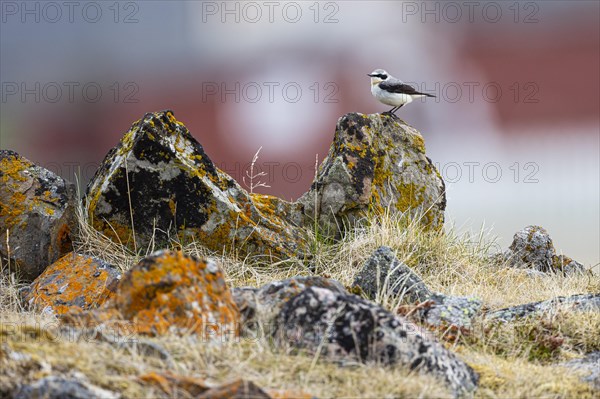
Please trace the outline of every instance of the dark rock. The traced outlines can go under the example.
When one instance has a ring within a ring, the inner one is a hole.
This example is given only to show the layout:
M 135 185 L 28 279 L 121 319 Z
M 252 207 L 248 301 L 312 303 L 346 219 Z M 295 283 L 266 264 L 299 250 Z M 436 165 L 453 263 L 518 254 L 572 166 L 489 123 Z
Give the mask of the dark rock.
M 146 114 L 141 120 L 135 122 L 116 147 L 109 152 L 96 174 L 89 184 L 87 192 L 87 210 L 93 226 L 110 238 L 136 248 L 145 248 L 152 242 L 158 247 L 169 244 L 169 240 L 175 238 L 184 244 L 195 240 L 208 248 L 220 252 L 225 251 L 243 255 L 272 256 L 276 258 L 286 259 L 294 256 L 302 257 L 305 244 L 298 230 L 277 215 L 289 213 L 291 205 L 275 197 L 248 193 L 237 184 L 234 179 L 215 167 L 201 146 L 182 123 L 176 120 L 171 111 Z
M 378 294 L 384 296 L 389 295 L 395 297 L 404 296 L 405 302 L 417 305 L 413 307 L 400 307 L 400 311 L 408 315 L 413 319 L 427 324 L 434 327 L 454 327 L 464 329 L 470 328 L 472 320 L 479 312 L 482 304 L 479 300 L 472 298 L 449 296 L 432 292 L 412 269 L 398 260 L 391 248 L 383 246 L 375 251 L 365 264 L 354 280 L 353 286 L 358 287 L 370 299 L 375 300 Z
M 420 332 L 418 327 L 404 318 L 396 316 L 379 306 L 354 295 L 337 293 L 327 289 L 310 287 L 286 303 L 278 316 L 274 333 L 275 342 L 281 346 L 306 350 L 332 360 L 356 360 L 364 362 L 375 362 L 387 365 L 395 364 L 434 375 L 446 381 L 456 394 L 475 390 L 479 377 L 470 367 L 433 339 Z
M 76 195 L 75 186 L 48 170 L 36 165 L 12 151 L 0 149 L 0 255 L 9 259 L 22 279 L 30 282 L 43 272 L 46 267 L 63 255 L 72 250 L 72 236 L 76 227 L 75 213 Z
M 408 301 L 412 303 L 425 301 L 433 294 L 428 288 L 418 275 L 413 272 L 411 268 L 399 261 L 390 247 L 382 246 L 375 251 L 367 261 L 355 278 L 353 283 L 353 287 L 359 287 L 366 295 L 369 299 L 375 299 L 378 294 L 385 296 L 399 297 L 404 295 Z
M 557 297 L 553 299 L 514 306 L 488 313 L 486 317 L 492 319 L 496 319 L 504 321 L 509 321 L 520 318 L 536 315 L 545 312 L 555 312 L 560 309 L 572 311 L 600 311 L 600 293 L 596 294 L 583 294 L 566 297 Z
M 106 399 L 115 399 L 122 396 L 118 394 L 95 386 L 83 380 L 82 375 L 77 377 L 48 376 L 40 379 L 30 384 L 22 385 L 14 394 L 14 399 L 87 399 L 91 398 Z
M 380 211 L 400 212 L 419 217 L 419 221 L 426 227 L 441 230 L 444 220 L 444 212 L 446 203 L 444 182 L 430 159 L 426 157 L 424 142 L 419 132 L 399 119 L 389 115 L 377 114 L 368 115 L 351 113 L 340 118 L 337 124 L 335 135 L 327 157 L 320 166 L 310 190 L 297 201 L 303 208 L 304 224 L 312 226 L 316 217 L 323 234 L 337 237 L 342 226 L 353 225 L 373 209 Z
M 309 287 L 317 287 L 327 289 L 340 294 L 346 293 L 345 289 L 338 281 L 318 276 L 297 276 L 287 279 L 269 283 L 259 288 L 245 287 L 236 288 L 232 289 L 232 295 L 236 304 L 242 315 L 243 325 L 246 332 L 255 330 L 258 326 L 255 323 L 260 323 L 263 327 L 271 325 L 283 306 L 292 298 L 300 293 Z

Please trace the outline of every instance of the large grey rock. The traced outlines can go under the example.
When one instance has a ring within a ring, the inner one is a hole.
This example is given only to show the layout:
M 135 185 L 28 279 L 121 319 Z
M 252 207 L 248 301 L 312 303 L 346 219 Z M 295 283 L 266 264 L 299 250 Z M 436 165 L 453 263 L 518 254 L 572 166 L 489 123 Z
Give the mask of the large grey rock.
M 10 262 L 23 280 L 31 281 L 43 272 L 45 268 L 72 249 L 71 237 L 76 227 L 75 213 L 76 197 L 75 186 L 48 170 L 34 164 L 13 151 L 0 150 L 0 255 L 6 258 L 10 258 Z
M 434 229 L 441 229 L 444 221 L 444 211 L 446 203 L 444 182 L 430 159 L 426 156 L 423 138 L 418 131 L 398 118 L 384 114 L 370 114 L 349 113 L 338 120 L 334 139 L 327 156 L 319 168 L 310 190 L 297 201 L 303 208 L 304 224 L 312 226 L 316 218 L 323 234 L 337 236 L 343 226 L 352 225 L 371 211 L 381 211 L 388 210 L 393 213 L 405 212 L 413 216 L 424 214 L 418 219 L 424 226 Z
M 470 367 L 433 339 L 420 332 L 418 327 L 404 318 L 396 316 L 383 308 L 354 295 L 333 292 L 328 289 L 309 287 L 286 303 L 277 318 L 274 333 L 275 342 L 280 346 L 306 350 L 328 359 L 340 361 L 349 360 L 365 362 L 375 362 L 387 365 L 398 365 L 434 375 L 446 381 L 456 394 L 473 391 L 478 384 L 478 376 Z
M 397 259 L 392 249 L 383 245 L 377 249 L 366 262 L 355 278 L 353 283 L 353 287 L 359 287 L 366 295 L 369 299 L 374 299 L 379 295 L 396 297 L 405 296 L 410 303 L 425 301 L 433 294 L 418 275 L 412 271 L 412 269 Z
M 241 255 L 272 256 L 277 259 L 285 259 L 296 256 L 302 257 L 305 243 L 299 231 L 281 218 L 291 205 L 284 201 L 270 196 L 249 194 L 231 177 L 217 168 L 185 126 L 175 118 L 171 110 L 147 114 L 134 124 L 117 145 L 107 155 L 87 189 L 87 211 L 93 226 L 110 238 L 133 247 L 145 248 L 152 242 L 158 247 L 170 245 L 169 240 L 175 238 L 184 243 L 194 240 L 207 248 L 220 252 L 225 251 Z
M 548 300 L 519 305 L 498 310 L 487 314 L 486 317 L 492 319 L 496 319 L 504 321 L 509 321 L 520 318 L 537 315 L 546 312 L 555 312 L 559 310 L 580 311 L 596 311 L 600 312 L 600 293 L 595 294 L 583 294 L 566 297 L 558 297 Z
M 551 238 L 547 231 L 540 226 L 531 225 L 526 227 L 515 234 L 512 242 L 508 250 L 497 258 L 497 260 L 505 261 L 509 266 L 518 268 L 531 269 L 537 271 L 546 273 L 551 272 L 560 272 L 567 275 L 575 273 L 580 273 L 585 271 L 584 266 L 568 257 L 563 255 L 557 255 Z
M 472 297 L 465 297 L 449 296 L 437 293 L 433 295 L 421 306 L 417 307 L 411 317 L 417 319 L 431 326 L 438 327 L 452 327 L 464 330 L 471 328 L 473 319 L 480 313 L 482 305 L 481 301 Z

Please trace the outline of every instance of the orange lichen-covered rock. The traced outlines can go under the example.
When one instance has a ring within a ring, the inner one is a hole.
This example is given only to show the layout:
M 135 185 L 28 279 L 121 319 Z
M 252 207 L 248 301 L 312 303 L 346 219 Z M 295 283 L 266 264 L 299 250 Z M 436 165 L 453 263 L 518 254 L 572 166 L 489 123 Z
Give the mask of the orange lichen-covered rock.
M 69 312 L 77 312 L 92 309 L 101 305 L 108 299 L 113 296 L 120 278 L 121 274 L 117 268 L 99 259 L 73 252 L 64 256 L 45 269 L 43 273 L 35 279 L 23 297 L 30 307 L 59 315 Z
M 334 139 L 327 156 L 319 168 L 310 190 L 296 202 L 302 206 L 305 224 L 313 225 L 316 218 L 323 234 L 337 237 L 344 226 L 351 226 L 370 212 L 380 212 L 405 213 L 418 220 L 424 227 L 439 230 L 443 227 L 446 201 L 444 181 L 432 162 L 426 155 L 423 137 L 417 130 L 396 117 L 383 114 L 366 115 L 357 113 L 351 113 L 339 118 Z
M 32 281 L 50 264 L 72 249 L 71 236 L 76 225 L 74 216 L 75 204 L 75 187 L 50 171 L 34 164 L 13 151 L 0 149 L 0 254 L 11 261 L 21 278 L 27 281 Z
M 94 227 L 113 239 L 135 248 L 144 248 L 152 241 L 159 246 L 176 237 L 179 243 L 188 243 L 194 240 L 213 250 L 233 252 L 243 255 L 273 256 L 278 259 L 286 259 L 293 256 L 302 256 L 306 246 L 298 229 L 278 216 L 277 208 L 286 208 L 282 201 L 267 201 L 258 196 L 258 201 L 237 184 L 234 179 L 217 168 L 185 126 L 175 119 L 171 110 L 147 114 L 140 120 L 135 122 L 116 147 L 109 152 L 87 189 L 87 211 Z
M 164 251 L 157 252 L 142 260 L 125 274 L 117 289 L 116 294 L 102 307 L 94 311 L 80 314 L 68 314 L 64 319 L 65 323 L 90 326 L 99 325 L 126 326 L 141 334 L 160 335 L 168 333 L 183 334 L 195 334 L 207 339 L 228 339 L 238 335 L 239 313 L 224 279 L 222 272 L 212 260 L 200 260 L 184 254 L 180 251 Z

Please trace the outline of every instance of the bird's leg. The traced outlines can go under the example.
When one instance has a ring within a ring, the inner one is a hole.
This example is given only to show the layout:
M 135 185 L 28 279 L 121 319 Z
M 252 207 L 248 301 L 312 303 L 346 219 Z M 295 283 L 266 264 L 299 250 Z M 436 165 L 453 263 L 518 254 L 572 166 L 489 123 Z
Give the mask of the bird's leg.
M 386 112 L 386 113 L 390 114 L 394 114 L 398 107 L 393 107 L 391 110 Z

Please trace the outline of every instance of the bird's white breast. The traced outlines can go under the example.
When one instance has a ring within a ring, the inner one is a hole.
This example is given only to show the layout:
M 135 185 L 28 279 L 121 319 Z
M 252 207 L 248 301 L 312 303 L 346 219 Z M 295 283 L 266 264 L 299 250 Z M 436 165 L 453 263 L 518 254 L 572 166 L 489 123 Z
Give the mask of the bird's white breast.
M 413 101 L 413 96 L 407 94 L 395 93 L 391 93 L 381 89 L 378 85 L 372 85 L 371 88 L 372 95 L 378 100 L 383 103 L 387 105 L 393 106 L 397 106 L 409 103 Z

